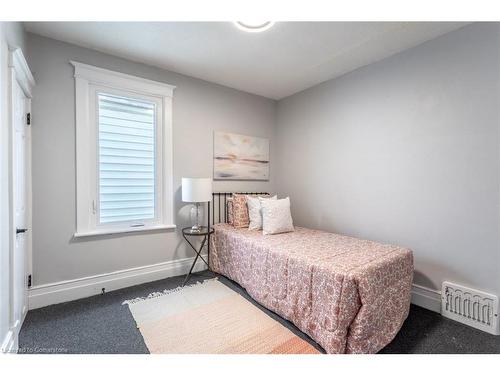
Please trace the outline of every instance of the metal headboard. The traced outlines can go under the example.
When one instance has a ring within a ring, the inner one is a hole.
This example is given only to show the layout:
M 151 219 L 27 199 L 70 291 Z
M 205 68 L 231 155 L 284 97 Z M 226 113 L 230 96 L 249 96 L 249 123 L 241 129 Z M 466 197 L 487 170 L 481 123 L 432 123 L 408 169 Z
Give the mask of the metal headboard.
M 212 224 L 221 223 L 228 223 L 227 201 L 233 194 L 252 195 L 266 195 L 269 193 L 263 192 L 213 192 L 212 195 L 212 201 L 208 203 L 208 228 L 210 229 Z M 207 248 L 208 254 L 208 258 L 210 255 L 210 241 L 208 241 Z
M 208 227 L 210 228 L 212 224 L 221 223 L 228 223 L 227 201 L 233 194 L 250 195 L 266 195 L 269 193 L 263 192 L 216 192 L 212 194 L 212 202 L 208 202 Z

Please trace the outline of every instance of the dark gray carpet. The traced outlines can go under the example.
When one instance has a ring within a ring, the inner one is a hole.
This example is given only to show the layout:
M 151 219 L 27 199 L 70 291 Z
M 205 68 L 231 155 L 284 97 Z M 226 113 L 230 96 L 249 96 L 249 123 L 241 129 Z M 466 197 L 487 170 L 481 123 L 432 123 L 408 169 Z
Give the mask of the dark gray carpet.
M 180 276 L 127 288 L 88 298 L 29 311 L 20 334 L 19 343 L 21 353 L 149 353 L 142 337 L 127 306 L 121 304 L 124 300 L 145 296 L 152 292 L 175 288 L 182 283 L 184 277 Z M 413 305 L 409 316 L 396 338 L 380 353 L 500 353 L 500 336 L 494 336 L 444 318 L 438 314 Z M 239 285 L 219 275 L 221 281 L 246 298 L 272 317 L 320 349 L 312 340 L 297 329 L 294 325 L 259 305 L 249 297 Z M 189 283 L 195 283 L 215 276 L 211 272 L 205 271 L 193 275 Z

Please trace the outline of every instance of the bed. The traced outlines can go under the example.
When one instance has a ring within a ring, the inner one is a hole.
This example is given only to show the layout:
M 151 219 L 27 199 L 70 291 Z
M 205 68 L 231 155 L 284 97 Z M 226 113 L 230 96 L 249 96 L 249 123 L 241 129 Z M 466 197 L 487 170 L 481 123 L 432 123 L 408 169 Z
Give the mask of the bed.
M 257 302 L 293 323 L 325 349 L 326 353 L 376 353 L 390 342 L 400 329 L 409 312 L 411 288 L 413 273 L 413 256 L 410 250 L 403 248 L 312 229 L 296 227 L 294 232 L 272 235 L 263 235 L 261 231 L 251 231 L 246 228 L 237 229 L 226 223 L 227 213 L 219 211 L 219 222 L 213 225 L 214 233 L 211 237 L 209 251 L 209 263 L 211 270 L 225 276 L 241 285 Z M 212 202 L 212 215 L 216 205 Z M 213 215 L 212 222 L 216 221 Z

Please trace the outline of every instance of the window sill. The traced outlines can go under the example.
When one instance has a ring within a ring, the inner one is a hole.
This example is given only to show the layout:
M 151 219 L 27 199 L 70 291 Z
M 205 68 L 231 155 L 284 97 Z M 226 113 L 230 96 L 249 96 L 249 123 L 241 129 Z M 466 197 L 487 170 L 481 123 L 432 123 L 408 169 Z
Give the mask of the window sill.
M 120 234 L 143 232 L 155 231 L 172 229 L 176 229 L 176 224 L 169 224 L 167 225 L 159 225 L 143 227 L 122 228 L 116 229 L 112 229 L 96 230 L 85 232 L 78 232 L 74 234 L 74 238 L 90 237 L 107 235 Z

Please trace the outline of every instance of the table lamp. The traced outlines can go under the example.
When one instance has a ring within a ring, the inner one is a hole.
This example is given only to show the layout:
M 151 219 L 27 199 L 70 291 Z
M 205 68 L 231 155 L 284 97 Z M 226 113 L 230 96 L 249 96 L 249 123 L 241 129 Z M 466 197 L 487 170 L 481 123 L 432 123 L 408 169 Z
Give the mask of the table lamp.
M 192 225 L 191 232 L 200 232 L 202 227 L 201 222 L 203 215 L 202 209 L 199 203 L 209 202 L 212 198 L 212 178 L 186 178 L 182 177 L 182 201 L 196 204 L 191 208 L 190 215 Z

